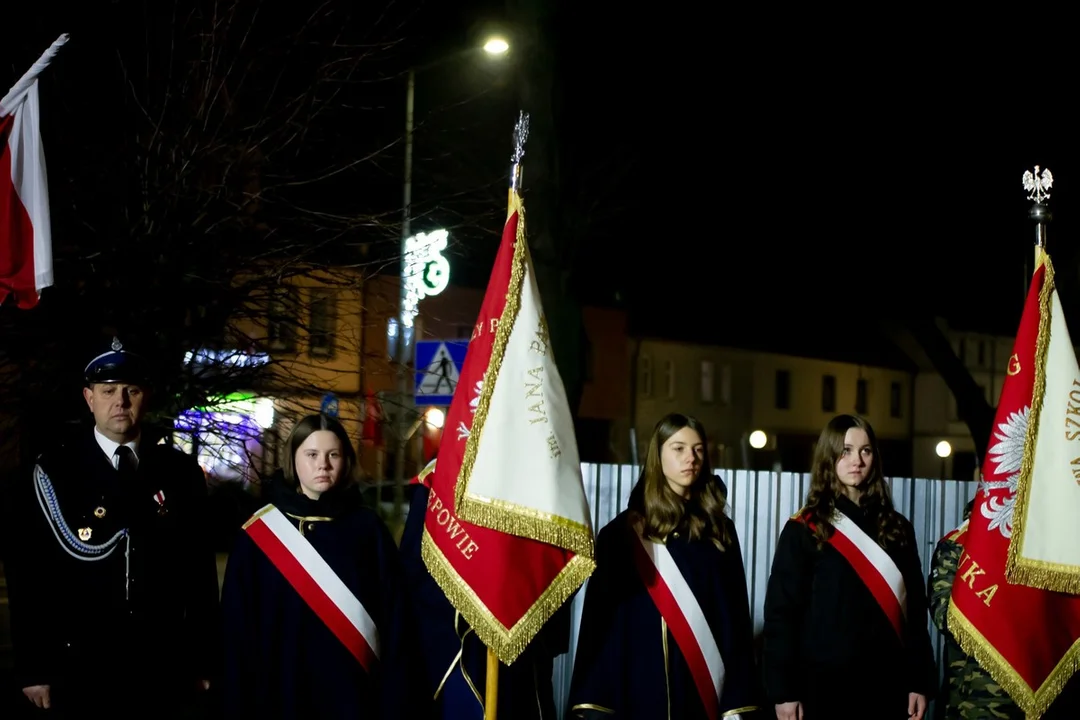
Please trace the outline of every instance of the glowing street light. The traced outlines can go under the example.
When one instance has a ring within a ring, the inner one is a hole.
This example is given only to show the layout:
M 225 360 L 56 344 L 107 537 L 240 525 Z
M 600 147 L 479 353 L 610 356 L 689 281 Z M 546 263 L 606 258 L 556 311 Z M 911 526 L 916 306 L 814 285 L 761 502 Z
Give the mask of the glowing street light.
M 936 446 L 935 451 L 938 457 L 943 459 L 947 458 L 951 455 L 952 451 L 951 445 L 948 441 L 942 440 Z
M 757 429 L 750 434 L 748 440 L 752 448 L 759 449 L 765 447 L 767 440 L 767 436 L 765 432 Z
M 433 406 L 427 409 L 424 414 L 425 421 L 432 427 L 436 429 L 440 429 L 443 428 L 445 421 L 445 414 L 442 409 Z
M 494 37 L 487 40 L 482 49 L 489 55 L 502 55 L 508 52 L 509 48 L 509 44 L 505 39 L 498 37 Z

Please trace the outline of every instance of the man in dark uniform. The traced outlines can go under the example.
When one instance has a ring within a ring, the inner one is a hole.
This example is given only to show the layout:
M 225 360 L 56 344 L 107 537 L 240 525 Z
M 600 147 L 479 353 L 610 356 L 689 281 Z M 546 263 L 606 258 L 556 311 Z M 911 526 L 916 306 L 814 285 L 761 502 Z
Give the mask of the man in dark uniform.
M 27 699 L 51 717 L 169 718 L 189 716 L 206 698 L 219 658 L 219 619 L 216 561 L 209 538 L 206 481 L 193 458 L 150 437 L 141 424 L 150 398 L 146 363 L 114 339 L 110 350 L 94 358 L 86 367 L 84 395 L 95 424 L 45 450 L 12 490 L 8 528 L 12 533 L 6 565 L 17 678 Z

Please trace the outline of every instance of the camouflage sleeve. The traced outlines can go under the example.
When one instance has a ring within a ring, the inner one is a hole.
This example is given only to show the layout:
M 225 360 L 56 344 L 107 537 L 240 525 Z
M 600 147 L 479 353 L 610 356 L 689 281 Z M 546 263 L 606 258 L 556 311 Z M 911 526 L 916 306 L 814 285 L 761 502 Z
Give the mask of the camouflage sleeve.
M 962 551 L 962 545 L 948 539 L 941 539 L 937 545 L 932 558 L 928 584 L 929 609 L 933 623 L 943 634 L 947 632 L 947 614 L 953 582 Z

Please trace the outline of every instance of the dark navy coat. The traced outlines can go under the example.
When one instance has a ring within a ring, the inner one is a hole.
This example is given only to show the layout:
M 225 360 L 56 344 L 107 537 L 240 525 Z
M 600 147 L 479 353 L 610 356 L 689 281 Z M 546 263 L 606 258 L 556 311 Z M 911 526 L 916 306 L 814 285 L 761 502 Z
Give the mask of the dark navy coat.
M 227 565 L 222 595 L 225 635 L 225 676 L 224 695 L 226 717 L 299 720 L 427 717 L 416 657 L 420 650 L 410 604 L 406 597 L 400 557 L 390 533 L 373 511 L 363 505 L 356 487 L 326 493 L 316 502 L 284 486 L 279 476 L 266 485 L 264 497 L 286 515 L 362 604 L 377 626 L 381 647 L 379 661 L 370 675 L 300 596 L 246 532 L 240 531 Z
M 597 568 L 587 583 L 570 696 L 570 717 L 612 720 L 654 720 L 658 719 L 705 720 L 706 712 L 683 655 L 641 579 L 633 558 L 633 543 L 638 542 L 630 525 L 630 512 L 625 510 L 600 531 L 596 547 Z M 672 533 L 665 544 L 700 605 L 719 648 L 726 669 L 720 704 L 721 715 L 739 712 L 746 716 L 760 706 L 760 686 L 755 668 L 752 630 L 743 562 L 733 524 L 728 526 L 734 543 L 722 551 L 709 541 L 689 541 L 682 532 Z

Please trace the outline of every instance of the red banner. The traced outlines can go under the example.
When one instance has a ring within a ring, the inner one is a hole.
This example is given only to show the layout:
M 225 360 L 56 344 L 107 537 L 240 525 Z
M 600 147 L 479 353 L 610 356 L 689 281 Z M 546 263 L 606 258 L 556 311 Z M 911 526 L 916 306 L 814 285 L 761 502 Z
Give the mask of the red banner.
M 1045 361 L 1049 339 L 1048 324 L 1041 321 L 1053 280 L 1053 270 L 1048 257 L 1042 256 L 1033 278 L 1010 359 L 983 468 L 983 480 L 977 491 L 951 596 L 947 625 L 964 650 L 979 662 L 1027 714 L 1037 717 L 1045 712 L 1075 671 L 1080 655 L 1080 597 L 1007 582 L 1006 564 L 1013 533 L 1013 517 L 1020 474 L 1034 458 L 1034 433 L 1028 432 L 1033 406 L 1042 404 L 1041 392 L 1036 395 L 1037 361 Z
M 506 664 L 512 663 L 556 610 L 581 585 L 595 567 L 591 554 L 591 529 L 571 523 L 537 513 L 528 518 L 519 506 L 502 511 L 503 506 L 493 499 L 484 514 L 493 528 L 463 521 L 456 505 L 463 469 L 473 467 L 477 454 L 514 455 L 521 443 L 517 464 L 499 468 L 508 481 L 530 482 L 527 439 L 513 434 L 513 447 L 492 448 L 470 440 L 477 414 L 487 414 L 501 363 L 491 361 L 502 358 L 508 344 L 506 326 L 513 326 L 526 275 L 529 271 L 520 198 L 512 193 L 509 214 L 491 277 L 443 430 L 443 436 L 434 471 L 424 479 L 430 488 L 422 550 L 426 566 L 454 606 L 470 624 L 480 639 Z M 572 552 L 567 546 L 573 542 L 587 543 L 588 554 Z M 566 448 L 577 463 L 576 446 Z M 518 533 L 506 531 L 517 524 L 523 529 Z M 535 539 L 549 533 L 552 542 Z M 502 383 L 512 383 L 519 378 L 508 376 Z M 470 494 L 470 503 L 483 502 Z

